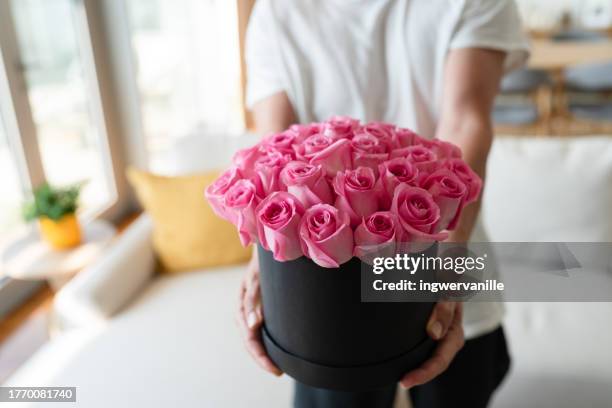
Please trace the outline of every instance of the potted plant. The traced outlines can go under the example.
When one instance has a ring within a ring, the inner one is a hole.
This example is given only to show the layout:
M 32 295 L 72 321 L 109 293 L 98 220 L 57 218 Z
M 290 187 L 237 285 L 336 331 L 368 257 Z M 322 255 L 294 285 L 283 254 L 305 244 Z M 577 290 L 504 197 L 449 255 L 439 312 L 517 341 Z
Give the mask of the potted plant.
M 46 183 L 34 189 L 32 199 L 24 205 L 23 212 L 23 218 L 28 222 L 38 219 L 42 238 L 52 247 L 59 250 L 71 248 L 81 243 L 81 232 L 79 223 L 76 214 L 78 206 L 78 199 L 82 185 L 78 184 L 62 188 L 52 186 Z

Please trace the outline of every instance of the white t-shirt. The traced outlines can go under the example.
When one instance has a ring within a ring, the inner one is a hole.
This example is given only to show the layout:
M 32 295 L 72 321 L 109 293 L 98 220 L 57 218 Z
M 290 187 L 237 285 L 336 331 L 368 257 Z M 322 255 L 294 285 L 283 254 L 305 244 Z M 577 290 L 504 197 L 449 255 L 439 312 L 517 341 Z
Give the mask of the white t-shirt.
M 528 55 L 528 44 L 522 32 L 517 8 L 512 0 L 257 0 L 249 23 L 246 42 L 247 82 L 247 105 L 251 106 L 258 101 L 281 91 L 286 92 L 300 123 L 326 120 L 333 115 L 347 115 L 365 121 L 383 121 L 414 129 L 423 136 L 434 137 L 439 112 L 445 59 L 450 48 L 485 48 L 506 51 L 505 69 L 509 70 L 523 64 Z M 473 337 L 496 328 L 502 320 L 503 307 L 489 303 L 465 303 L 464 326 L 467 337 Z

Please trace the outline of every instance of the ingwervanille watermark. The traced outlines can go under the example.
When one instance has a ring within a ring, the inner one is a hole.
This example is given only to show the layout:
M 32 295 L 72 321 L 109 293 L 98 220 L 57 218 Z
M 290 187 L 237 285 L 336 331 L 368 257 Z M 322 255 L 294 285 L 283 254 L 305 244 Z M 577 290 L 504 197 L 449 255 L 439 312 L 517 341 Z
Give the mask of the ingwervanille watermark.
M 375 247 L 362 257 L 361 276 L 361 301 L 366 302 L 422 302 L 437 301 L 441 299 L 488 302 L 494 301 L 577 302 L 612 302 L 612 243 L 605 242 L 577 243 L 547 242 L 481 242 L 477 243 L 441 243 L 416 247 L 414 243 L 398 244 L 394 247 Z

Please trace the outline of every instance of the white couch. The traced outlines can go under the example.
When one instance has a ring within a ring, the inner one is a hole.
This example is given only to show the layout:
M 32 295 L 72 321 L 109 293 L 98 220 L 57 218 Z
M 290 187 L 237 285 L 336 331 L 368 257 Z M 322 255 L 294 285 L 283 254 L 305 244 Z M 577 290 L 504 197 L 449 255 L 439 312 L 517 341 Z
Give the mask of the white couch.
M 28 361 L 5 385 L 28 386 L 77 386 L 77 406 L 88 407 L 288 407 L 291 399 L 291 381 L 285 377 L 279 379 L 263 373 L 248 357 L 241 344 L 238 330 L 233 322 L 238 281 L 245 266 L 214 269 L 168 277 L 154 275 L 154 256 L 150 245 L 151 221 L 143 215 L 116 241 L 103 260 L 80 274 L 57 295 L 55 306 L 57 321 L 64 329 Z M 492 153 L 483 219 L 496 241 L 596 240 L 612 241 L 612 144 L 608 138 L 586 138 L 578 140 L 499 139 Z M 513 358 L 512 371 L 492 405 L 496 407 L 612 407 L 612 354 L 609 350 L 612 340 L 612 304 L 566 304 L 510 303 L 508 307 L 506 326 Z M 596 194 L 598 207 L 594 203 L 587 208 L 596 214 L 576 215 L 576 194 L 585 197 Z M 513 211 L 506 210 L 508 201 L 513 203 Z M 15 407 L 29 407 L 37 404 L 16 404 Z M 556 183 L 563 177 L 562 192 Z
M 246 355 L 234 322 L 236 291 L 244 266 L 239 266 L 187 273 L 174 277 L 154 276 L 152 266 L 153 253 L 142 246 L 129 255 L 121 248 L 141 241 L 148 242 L 152 226 L 147 216 L 136 221 L 126 236 L 120 237 L 105 259 L 105 269 L 92 268 L 80 275 L 58 294 L 55 307 L 59 323 L 70 329 L 54 338 L 18 373 L 10 379 L 9 384 L 77 386 L 78 405 L 85 407 L 195 407 L 286 406 L 291 395 L 288 378 L 278 379 L 262 373 Z M 109 292 L 121 289 L 124 281 L 129 281 L 136 290 L 127 296 Z M 90 324 L 85 321 L 84 316 L 92 318 Z M 122 310 L 114 310 L 120 304 Z

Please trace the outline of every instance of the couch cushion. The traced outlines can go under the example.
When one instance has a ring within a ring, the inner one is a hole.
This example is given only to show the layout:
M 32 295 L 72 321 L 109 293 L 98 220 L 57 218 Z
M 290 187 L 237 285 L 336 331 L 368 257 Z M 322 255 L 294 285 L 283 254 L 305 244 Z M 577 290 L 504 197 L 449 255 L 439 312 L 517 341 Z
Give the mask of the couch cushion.
M 103 322 L 112 317 L 139 295 L 141 290 L 146 287 L 154 275 L 155 259 L 151 242 L 152 225 L 149 216 L 141 215 L 121 234 L 114 241 L 105 251 L 104 256 L 83 270 L 56 294 L 53 304 L 54 324 L 63 329 L 85 326 Z
M 204 189 L 216 179 L 218 172 L 211 172 L 192 175 L 169 177 L 156 175 L 131 168 L 128 172 L 129 178 L 136 191 L 141 203 L 153 220 L 153 243 L 165 271 L 176 273 L 206 267 L 212 267 L 245 262 L 250 258 L 250 248 L 242 248 L 235 227 L 215 214 L 204 197 Z
M 487 180 L 484 192 L 482 212 L 483 220 L 492 241 L 529 242 L 539 241 L 564 242 L 612 242 L 612 147 L 611 138 L 607 136 L 586 137 L 554 138 L 504 137 L 496 139 L 488 163 Z
M 496 138 L 490 157 L 482 211 L 483 220 L 492 241 L 545 242 L 612 241 L 612 145 L 610 138 L 602 136 L 569 138 Z M 612 331 L 607 322 L 612 312 L 612 303 L 528 303 L 506 303 L 507 314 L 504 322 L 512 357 L 512 370 L 493 403 L 493 407 L 544 407 L 609 406 L 609 385 L 612 380 L 612 367 L 603 356 L 609 354 L 608 349 L 612 341 Z
M 600 137 L 550 138 L 505 137 L 496 139 L 489 159 L 482 211 L 483 220 L 492 241 L 545 242 L 612 241 L 612 145 L 610 137 Z M 512 356 L 512 371 L 492 405 L 496 407 L 536 406 L 548 407 L 605 406 L 612 370 L 607 360 L 603 359 L 612 340 L 612 331 L 607 323 L 612 309 L 612 303 L 534 303 L 506 303 L 507 315 L 504 323 Z
M 243 266 L 158 278 L 134 304 L 103 327 L 63 335 L 50 342 L 25 366 L 9 380 L 9 385 L 53 385 L 76 386 L 78 405 L 89 408 L 130 407 L 284 407 L 290 406 L 291 382 L 286 376 L 277 378 L 261 370 L 250 358 L 244 348 L 234 320 L 234 314 L 237 290 Z

